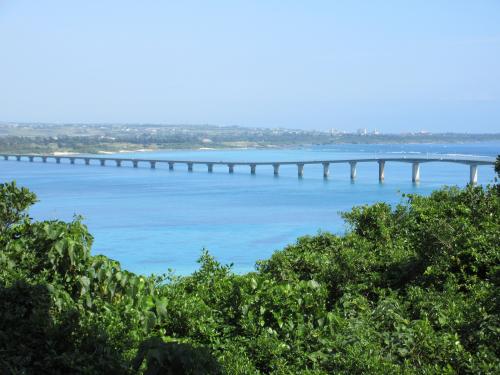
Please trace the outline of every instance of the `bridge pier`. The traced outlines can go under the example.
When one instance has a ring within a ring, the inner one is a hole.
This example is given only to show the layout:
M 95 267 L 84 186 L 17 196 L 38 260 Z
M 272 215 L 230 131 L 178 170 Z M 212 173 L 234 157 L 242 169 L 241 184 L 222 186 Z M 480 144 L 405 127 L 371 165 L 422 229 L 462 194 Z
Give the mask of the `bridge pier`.
M 297 165 L 298 173 L 298 177 L 301 178 L 303 177 L 304 163 L 298 163 Z
M 327 162 L 322 163 L 323 165 L 323 178 L 328 178 L 329 174 L 329 163 Z
M 418 162 L 413 162 L 412 167 L 412 182 L 419 182 L 420 180 L 420 166 Z
M 475 185 L 477 184 L 478 176 L 478 165 L 476 164 L 470 164 L 470 184 Z
M 350 178 L 351 180 L 355 180 L 356 179 L 357 171 L 356 166 L 357 168 L 357 163 L 352 161 L 348 163 L 350 163 Z
M 383 182 L 385 177 L 384 170 L 385 172 L 385 162 L 384 160 L 380 160 L 379 162 L 378 160 L 379 168 L 379 182 Z
M 495 161 L 491 158 L 486 160 L 476 158 L 464 159 L 440 158 L 410 158 L 403 157 L 399 158 L 386 158 L 382 159 L 374 158 L 367 159 L 335 160 L 302 161 L 288 162 L 284 161 L 254 162 L 248 162 L 243 165 L 249 165 L 251 174 L 255 176 L 257 165 L 272 165 L 274 176 L 279 176 L 279 169 L 282 164 L 296 164 L 298 177 L 302 178 L 304 174 L 304 168 L 305 164 L 321 164 L 323 167 L 323 177 L 328 179 L 330 172 L 330 165 L 333 163 L 350 163 L 350 177 L 352 182 L 356 177 L 357 173 L 357 163 L 362 162 L 378 162 L 378 176 L 381 183 L 385 180 L 385 166 L 386 162 L 405 162 L 412 165 L 412 181 L 415 183 L 420 181 L 420 164 L 423 162 L 443 162 L 445 161 L 469 165 L 470 169 L 470 179 L 469 183 L 474 185 L 478 183 L 478 169 L 479 165 L 493 165 Z M 212 174 L 214 165 L 227 165 L 229 174 L 234 173 L 234 167 L 243 163 L 236 161 L 232 162 L 222 161 L 175 161 L 144 159 L 103 158 L 98 156 L 50 155 L 20 154 L 0 154 L 0 159 L 21 161 L 26 160 L 33 163 L 38 156 L 44 164 L 49 159 L 53 159 L 57 164 L 61 164 L 61 159 L 68 160 L 70 164 L 76 164 L 76 160 L 82 160 L 86 165 L 90 165 L 91 160 L 99 161 L 101 166 L 106 166 L 106 161 L 115 162 L 117 167 L 121 167 L 123 161 L 127 162 L 131 162 L 134 168 L 138 168 L 138 162 L 149 163 L 152 170 L 156 168 L 157 163 L 168 163 L 169 170 L 174 170 L 175 163 L 186 164 L 189 172 L 193 171 L 194 164 L 206 164 L 208 172 Z
M 273 166 L 274 176 L 278 176 L 279 175 L 279 171 L 280 165 L 279 163 L 274 163 Z

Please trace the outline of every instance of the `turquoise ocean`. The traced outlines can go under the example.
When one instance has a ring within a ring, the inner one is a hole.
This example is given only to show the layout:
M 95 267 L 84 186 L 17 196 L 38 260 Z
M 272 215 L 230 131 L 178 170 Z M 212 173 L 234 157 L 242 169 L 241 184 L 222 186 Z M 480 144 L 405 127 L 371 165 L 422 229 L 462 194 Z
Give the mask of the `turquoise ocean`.
M 1 182 L 16 180 L 18 184 L 29 188 L 37 194 L 39 201 L 30 211 L 32 218 L 71 220 L 74 215 L 82 215 L 94 238 L 93 254 L 103 254 L 119 261 L 125 269 L 144 274 L 163 273 L 170 269 L 181 276 L 197 269 L 197 261 L 204 247 L 222 263 L 232 263 L 236 273 L 254 270 L 256 260 L 269 258 L 273 252 L 295 242 L 297 237 L 325 231 L 341 234 L 348 230 L 338 214 L 355 206 L 382 201 L 394 204 L 401 202 L 403 193 L 429 194 L 444 185 L 464 186 L 469 181 L 469 166 L 449 163 L 421 163 L 421 182 L 415 185 L 411 180 L 411 164 L 386 162 L 384 183 L 378 183 L 378 167 L 376 163 L 358 163 L 356 182 L 350 182 L 349 164 L 330 165 L 330 178 L 322 179 L 322 166 L 305 165 L 303 178 L 298 180 L 296 165 L 280 166 L 280 177 L 274 177 L 272 167 L 257 167 L 257 175 L 251 175 L 248 166 L 236 166 L 234 174 L 228 174 L 227 166 L 214 166 L 214 173 L 208 174 L 205 165 L 195 165 L 193 173 L 188 173 L 185 165 L 176 165 L 174 172 L 165 164 L 159 164 L 153 171 L 146 163 L 135 169 L 128 165 L 118 168 L 112 163 L 104 167 L 94 164 L 87 167 L 80 161 L 73 165 L 64 159 L 61 164 L 2 160 L 0 164 Z M 180 160 L 235 161 L 278 161 L 323 160 L 378 157 L 475 156 L 495 157 L 500 152 L 500 142 L 468 144 L 356 145 L 311 146 L 299 149 L 171 151 L 144 153 L 120 153 L 118 157 L 129 157 Z M 479 184 L 493 183 L 494 175 L 493 166 L 479 166 Z

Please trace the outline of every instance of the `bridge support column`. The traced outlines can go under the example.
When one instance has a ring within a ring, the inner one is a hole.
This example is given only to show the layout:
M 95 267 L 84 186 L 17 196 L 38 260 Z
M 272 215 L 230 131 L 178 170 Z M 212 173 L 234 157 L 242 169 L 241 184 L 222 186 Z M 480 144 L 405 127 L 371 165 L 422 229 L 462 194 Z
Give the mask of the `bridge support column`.
M 105 166 L 105 159 L 100 159 L 100 164 L 101 166 Z
M 228 164 L 228 171 L 230 174 L 234 173 L 234 164 Z
M 70 164 L 75 164 L 75 158 L 70 158 Z
M 356 179 L 357 171 L 356 166 L 357 168 L 357 163 L 355 162 L 350 162 L 350 178 L 351 180 L 355 180 Z
M 299 163 L 297 164 L 298 172 L 298 177 L 301 178 L 303 177 L 304 164 L 303 163 Z
M 156 163 L 156 161 L 150 161 L 150 167 L 151 169 L 155 169 Z
M 328 178 L 329 174 L 329 164 L 328 162 L 324 162 L 323 165 L 323 178 Z
M 208 163 L 207 165 L 208 173 L 212 173 L 213 171 L 213 165 L 212 163 Z
M 32 162 L 34 161 L 34 156 L 29 156 L 29 161 Z
M 250 171 L 252 175 L 255 175 L 256 173 L 256 164 L 250 164 Z
M 170 171 L 174 170 L 174 164 L 176 164 L 172 162 L 168 162 L 169 168 Z
M 380 160 L 379 162 L 378 160 L 379 168 L 379 181 L 382 182 L 384 181 L 385 175 L 384 173 L 385 169 L 385 162 L 384 160 Z
M 418 162 L 414 162 L 412 165 L 412 182 L 419 182 L 420 180 L 420 166 Z
M 59 157 L 54 158 L 56 159 L 56 163 L 59 164 L 60 164 L 61 158 Z
M 121 167 L 121 163 L 122 161 L 118 159 L 115 159 L 115 162 L 117 167 Z
M 85 160 L 85 165 L 89 165 L 90 163 L 90 159 L 88 158 L 83 159 Z
M 276 163 L 274 164 L 273 165 L 274 176 L 278 176 L 279 174 L 279 170 L 280 164 Z
M 42 162 L 45 163 L 47 162 L 47 157 L 45 156 L 42 157 Z
M 478 165 L 476 164 L 471 164 L 470 167 L 470 184 L 474 185 L 477 184 L 478 176 Z
M 137 160 L 133 160 L 132 162 L 133 164 L 133 168 L 137 168 L 138 166 L 138 161 Z
M 9 156 L 7 155 L 3 155 L 4 159 L 4 160 L 8 160 L 9 158 Z
M 188 172 L 193 172 L 193 164 L 194 163 L 190 162 L 188 163 L 187 164 L 188 168 Z
M 17 161 L 21 161 L 21 156 L 19 155 L 17 155 L 16 158 Z

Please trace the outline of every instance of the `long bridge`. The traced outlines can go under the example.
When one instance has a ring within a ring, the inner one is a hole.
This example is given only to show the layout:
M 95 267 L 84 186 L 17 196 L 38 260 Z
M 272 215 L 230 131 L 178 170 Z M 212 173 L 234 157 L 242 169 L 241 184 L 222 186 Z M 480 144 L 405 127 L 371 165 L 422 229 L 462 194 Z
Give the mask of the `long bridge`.
M 168 164 L 169 170 L 174 170 L 175 164 L 182 164 L 186 165 L 189 172 L 193 172 L 193 165 L 206 165 L 208 173 L 213 172 L 214 165 L 224 165 L 228 167 L 228 172 L 233 174 L 235 166 L 249 166 L 251 174 L 255 174 L 258 166 L 272 166 L 275 177 L 279 175 L 280 166 L 285 165 L 296 165 L 298 177 L 302 178 L 304 174 L 304 165 L 322 165 L 323 169 L 323 177 L 328 179 L 329 173 L 329 168 L 331 164 L 350 164 L 350 177 L 353 181 L 356 177 L 356 168 L 358 163 L 378 163 L 378 173 L 379 181 L 383 182 L 384 178 L 385 163 L 390 162 L 400 162 L 412 164 L 412 181 L 417 183 L 420 179 L 420 163 L 438 162 L 455 163 L 468 165 L 470 169 L 470 184 L 476 184 L 478 177 L 478 165 L 495 165 L 495 158 L 465 158 L 443 157 L 401 157 L 379 158 L 367 158 L 332 160 L 291 161 L 250 162 L 234 161 L 236 162 L 222 161 L 169 160 L 157 159 L 145 159 L 89 156 L 65 155 L 12 154 L 1 154 L 6 161 L 10 160 L 25 161 L 33 162 L 38 161 L 45 163 L 49 160 L 53 160 L 57 163 L 61 163 L 61 160 L 69 160 L 70 164 L 74 164 L 78 160 L 83 161 L 86 165 L 90 165 L 91 161 L 97 161 L 101 166 L 105 166 L 107 162 L 112 163 L 119 167 L 127 163 L 135 168 L 142 164 L 149 164 L 150 168 L 156 168 L 156 165 L 161 163 Z

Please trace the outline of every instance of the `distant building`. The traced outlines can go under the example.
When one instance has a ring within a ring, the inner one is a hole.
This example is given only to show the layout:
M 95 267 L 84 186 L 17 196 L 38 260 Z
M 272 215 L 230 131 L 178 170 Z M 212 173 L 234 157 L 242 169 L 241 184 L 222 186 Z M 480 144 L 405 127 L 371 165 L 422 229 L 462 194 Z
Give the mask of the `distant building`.
M 363 136 L 367 135 L 368 134 L 368 130 L 365 128 L 361 128 L 357 130 L 357 134 Z

